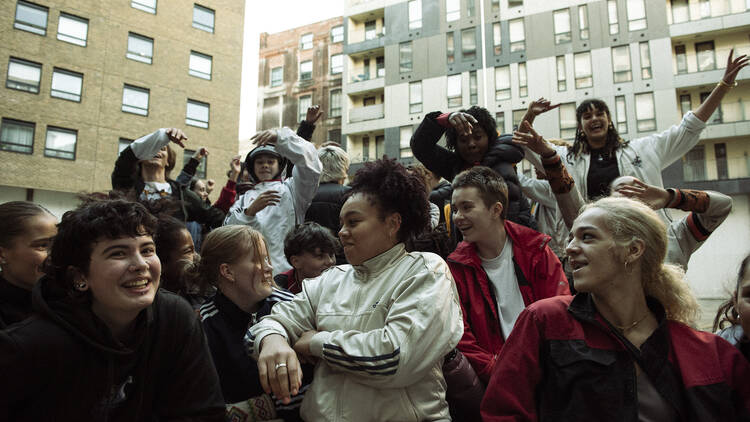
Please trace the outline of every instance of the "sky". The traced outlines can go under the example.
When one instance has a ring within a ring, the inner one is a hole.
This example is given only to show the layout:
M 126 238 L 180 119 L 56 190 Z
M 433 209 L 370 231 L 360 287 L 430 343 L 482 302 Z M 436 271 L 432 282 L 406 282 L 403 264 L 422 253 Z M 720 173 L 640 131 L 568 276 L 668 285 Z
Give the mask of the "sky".
M 245 143 L 255 132 L 256 124 L 259 35 L 262 32 L 274 33 L 335 17 L 343 14 L 344 0 L 246 0 L 245 11 L 242 74 L 241 79 L 241 96 L 239 130 L 240 150 L 245 152 L 251 148 Z

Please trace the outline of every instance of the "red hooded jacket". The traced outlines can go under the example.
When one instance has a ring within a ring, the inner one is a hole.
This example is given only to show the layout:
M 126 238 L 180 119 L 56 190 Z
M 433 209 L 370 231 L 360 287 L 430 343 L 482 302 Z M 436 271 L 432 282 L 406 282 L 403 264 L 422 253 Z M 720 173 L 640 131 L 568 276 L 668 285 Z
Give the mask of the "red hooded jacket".
M 459 244 L 454 252 L 448 256 L 447 262 L 454 278 L 459 295 L 464 321 L 464 334 L 457 347 L 469 360 L 482 381 L 486 384 L 490 377 L 494 363 L 504 344 L 504 340 L 499 322 L 496 300 L 491 290 L 489 279 L 481 264 L 475 245 L 464 241 Z M 526 306 L 538 300 L 559 295 L 570 295 L 569 285 L 559 260 L 547 245 L 551 239 L 549 236 L 512 222 L 506 221 L 504 225 L 507 234 L 512 242 L 513 261 L 520 291 Z

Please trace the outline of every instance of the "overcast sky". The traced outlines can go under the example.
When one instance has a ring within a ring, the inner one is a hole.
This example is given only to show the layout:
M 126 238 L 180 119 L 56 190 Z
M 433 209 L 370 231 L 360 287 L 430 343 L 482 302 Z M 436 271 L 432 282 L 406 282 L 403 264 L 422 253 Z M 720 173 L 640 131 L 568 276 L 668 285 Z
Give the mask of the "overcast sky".
M 255 133 L 256 123 L 256 104 L 258 69 L 259 33 L 264 32 L 274 33 L 339 16 L 342 16 L 344 0 L 246 0 L 245 13 L 241 99 L 239 129 L 239 140 L 245 140 L 249 138 Z M 242 144 L 239 148 L 244 151 L 249 150 L 249 145 Z

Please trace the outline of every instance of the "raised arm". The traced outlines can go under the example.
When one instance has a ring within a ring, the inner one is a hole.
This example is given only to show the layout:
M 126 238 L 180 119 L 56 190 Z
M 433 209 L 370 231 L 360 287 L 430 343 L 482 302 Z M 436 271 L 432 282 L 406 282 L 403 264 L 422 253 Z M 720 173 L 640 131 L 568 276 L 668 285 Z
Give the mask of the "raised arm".
M 444 178 L 450 182 L 454 176 L 453 172 L 458 159 L 456 155 L 442 146 L 438 145 L 438 142 L 445 132 L 448 127 L 437 122 L 439 117 L 446 117 L 439 111 L 435 111 L 427 114 L 419 126 L 413 134 L 410 142 L 410 146 L 414 155 L 425 167 Z
M 745 55 L 739 56 L 733 59 L 734 49 L 732 49 L 728 55 L 726 68 L 723 76 L 709 95 L 694 112 L 695 116 L 699 118 L 702 122 L 707 122 L 710 117 L 720 105 L 722 99 L 728 91 L 737 85 L 736 76 L 741 69 L 748 65 L 749 58 Z

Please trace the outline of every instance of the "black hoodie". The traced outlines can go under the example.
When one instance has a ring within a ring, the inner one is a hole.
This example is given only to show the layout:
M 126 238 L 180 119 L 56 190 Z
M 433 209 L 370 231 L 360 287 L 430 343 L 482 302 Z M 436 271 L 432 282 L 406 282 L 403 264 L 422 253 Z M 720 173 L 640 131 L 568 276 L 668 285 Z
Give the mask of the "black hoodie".
M 0 420 L 25 421 L 49 420 L 100 421 L 214 420 L 223 422 L 225 410 L 219 382 L 199 320 L 189 304 L 174 294 L 160 289 L 152 305 L 139 314 L 133 334 L 125 344 L 114 338 L 104 323 L 92 313 L 90 304 L 74 299 L 47 278 L 42 278 L 34 289 L 32 298 L 35 315 L 0 333 Z
M 9 325 L 21 321 L 31 315 L 31 292 L 16 286 L 10 283 L 0 275 L 0 329 L 3 329 Z

